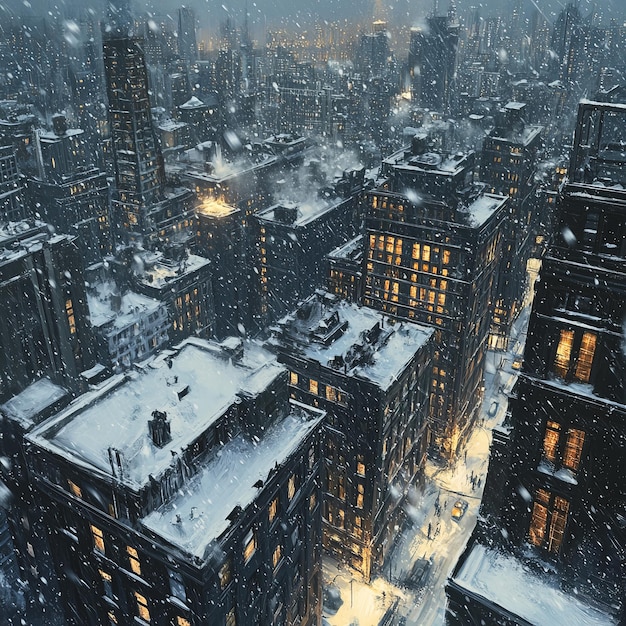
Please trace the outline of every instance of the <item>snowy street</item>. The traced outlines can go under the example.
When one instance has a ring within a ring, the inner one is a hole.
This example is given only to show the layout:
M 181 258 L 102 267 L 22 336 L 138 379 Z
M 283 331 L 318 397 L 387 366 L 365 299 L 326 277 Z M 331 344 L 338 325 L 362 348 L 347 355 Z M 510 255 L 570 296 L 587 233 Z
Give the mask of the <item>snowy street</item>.
M 507 396 L 515 382 L 519 371 L 511 366 L 522 355 L 529 312 L 527 305 L 515 323 L 508 353 L 487 352 L 485 371 L 485 393 L 480 422 L 471 435 L 467 445 L 453 465 L 441 467 L 429 461 L 426 465 L 426 483 L 418 503 L 408 514 L 408 521 L 381 575 L 374 577 L 368 586 L 344 566 L 324 557 L 324 585 L 339 588 L 342 604 L 333 615 L 331 610 L 324 610 L 325 626 L 372 626 L 396 624 L 410 626 L 444 626 L 446 604 L 445 583 L 475 526 L 487 471 L 492 429 L 504 420 L 507 407 Z M 456 501 L 467 507 L 456 520 L 451 514 Z

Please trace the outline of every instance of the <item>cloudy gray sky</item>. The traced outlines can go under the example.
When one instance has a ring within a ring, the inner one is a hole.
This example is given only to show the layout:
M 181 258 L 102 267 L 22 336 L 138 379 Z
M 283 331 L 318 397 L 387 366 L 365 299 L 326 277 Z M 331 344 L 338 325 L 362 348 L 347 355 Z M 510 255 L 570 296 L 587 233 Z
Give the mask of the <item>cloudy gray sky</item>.
M 307 24 L 319 19 L 335 20 L 344 19 L 363 21 L 374 15 L 376 2 L 386 12 L 387 18 L 396 22 L 412 23 L 423 18 L 432 8 L 434 0 L 247 0 L 250 19 L 261 28 L 266 24 L 274 24 L 281 20 L 293 27 L 297 23 Z M 211 27 L 223 21 L 228 14 L 239 20 L 243 17 L 246 0 L 130 0 L 136 13 L 147 10 L 160 14 L 171 12 L 183 4 L 194 7 L 201 25 Z M 31 14 L 41 14 L 67 9 L 72 12 L 78 7 L 83 7 L 89 4 L 102 10 L 106 5 L 106 0 L 0 0 L 0 6 L 12 12 Z M 626 21 L 626 0 L 578 0 L 584 14 L 596 7 L 603 14 L 606 22 L 611 17 Z M 458 11 L 462 14 L 471 5 L 480 6 L 484 15 L 505 14 L 511 11 L 514 0 L 457 0 Z M 534 5 L 552 21 L 565 4 L 565 0 L 523 0 L 528 10 Z M 446 10 L 450 0 L 439 0 L 440 10 Z

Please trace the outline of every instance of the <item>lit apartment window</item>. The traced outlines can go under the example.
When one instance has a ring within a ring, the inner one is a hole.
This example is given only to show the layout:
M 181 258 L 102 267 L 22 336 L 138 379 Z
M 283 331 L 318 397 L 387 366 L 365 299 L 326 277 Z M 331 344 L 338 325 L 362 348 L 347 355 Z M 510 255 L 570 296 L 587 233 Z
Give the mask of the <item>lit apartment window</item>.
M 127 546 L 126 550 L 128 555 L 129 560 L 129 564 L 132 572 L 138 575 L 141 575 L 141 565 L 139 559 L 137 550 L 131 546 Z
M 137 592 L 134 592 L 137 608 L 137 612 L 138 616 L 146 622 L 150 622 L 150 612 L 149 614 L 147 599 L 141 594 Z
M 560 377 L 566 379 L 571 377 L 576 380 L 583 382 L 588 382 L 590 377 L 597 341 L 597 334 L 590 332 L 584 332 L 578 335 L 580 342 L 576 342 L 576 335 L 574 330 L 561 330 L 554 363 L 554 372 Z
M 105 547 L 104 538 L 102 530 L 97 527 L 91 524 L 90 527 L 94 544 L 94 548 L 99 551 L 103 553 L 105 552 Z
M 218 576 L 219 576 L 220 584 L 221 589 L 225 589 L 232 580 L 232 571 L 231 562 L 228 558 L 223 564 L 220 569 Z
M 311 511 L 315 508 L 316 502 L 316 494 L 314 493 L 312 493 L 309 498 L 309 510 Z
M 583 431 L 576 429 L 569 429 L 567 432 L 567 437 L 564 449 L 562 464 L 564 467 L 573 471 L 577 471 L 579 467 L 585 438 L 585 434 Z
M 312 394 L 317 395 L 318 393 L 318 381 L 314 380 L 315 379 L 310 379 L 309 384 L 309 392 Z
M 278 509 L 278 496 L 271 501 L 269 506 L 268 513 L 269 523 L 273 522 L 276 517 Z
M 281 559 L 282 555 L 282 550 L 280 545 L 277 545 L 273 553 L 272 560 L 273 565 L 274 569 L 276 569 Z
M 72 494 L 77 497 L 82 499 L 82 489 L 76 484 L 72 481 L 68 479 L 68 482 L 69 488 Z
M 73 307 L 73 303 L 71 299 L 67 299 L 65 304 L 65 308 L 69 326 L 70 333 L 75 335 L 76 331 L 76 327 L 74 311 Z
M 326 398 L 328 401 L 335 402 L 337 398 L 337 394 L 335 388 L 327 384 L 326 389 Z
M 555 462 L 556 458 L 561 427 L 558 423 L 552 421 L 548 421 L 546 427 L 543 444 L 543 455 L 545 459 L 551 463 Z
M 112 625 L 116 625 L 119 623 L 117 617 L 113 611 L 108 611 L 107 616 L 110 624 Z
M 112 585 L 112 576 L 108 573 L 103 570 L 98 570 L 103 584 L 104 595 L 110 598 L 113 598 Z
M 357 473 L 361 476 L 365 476 L 365 468 L 364 459 L 363 455 L 357 455 Z
M 566 525 L 569 508 L 569 502 L 560 496 L 554 496 L 546 490 L 541 489 L 537 491 L 533 507 L 529 532 L 529 540 L 533 545 L 547 549 L 551 553 L 557 554 L 561 547 Z
M 290 384 L 296 386 L 298 383 L 298 374 L 295 372 L 290 372 Z
M 567 376 L 571 357 L 574 337 L 574 331 L 562 329 L 560 332 L 560 337 L 555 359 L 554 364 L 554 369 L 555 373 L 563 378 Z
M 291 475 L 288 482 L 288 497 L 290 501 L 292 500 L 295 495 L 296 491 L 296 479 L 295 475 Z
M 357 493 L 356 504 L 357 508 L 363 508 L 364 500 L 364 487 L 362 484 L 358 484 L 357 487 Z
M 255 552 L 257 547 L 256 540 L 256 536 L 253 530 L 250 530 L 246 536 L 244 540 L 244 561 L 247 562 L 251 559 Z
M 575 372 L 575 378 L 580 381 L 584 382 L 588 382 L 590 377 L 592 365 L 596 347 L 597 338 L 594 333 L 584 332 L 582 336 L 580 347 L 578 353 L 578 357 Z
M 191 622 L 187 619 L 183 617 L 179 616 L 177 616 L 177 620 L 176 622 L 177 626 L 191 626 Z
M 228 613 L 226 616 L 226 621 L 225 626 L 236 626 L 236 621 L 235 610 L 233 607 Z

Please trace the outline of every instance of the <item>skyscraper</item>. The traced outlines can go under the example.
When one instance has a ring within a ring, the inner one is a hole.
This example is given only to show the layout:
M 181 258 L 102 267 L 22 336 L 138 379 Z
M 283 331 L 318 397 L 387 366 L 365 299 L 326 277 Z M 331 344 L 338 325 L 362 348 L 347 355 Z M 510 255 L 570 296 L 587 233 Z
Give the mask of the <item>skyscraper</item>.
M 560 208 L 552 242 L 544 259 L 530 321 L 523 368 L 511 398 L 505 425 L 494 431 L 490 464 L 479 523 L 448 584 L 448 624 L 488 623 L 493 624 L 623 624 L 626 617 L 624 588 L 626 560 L 625 491 L 626 459 L 626 355 L 623 330 L 626 311 L 626 159 L 622 148 L 626 141 L 626 106 L 587 101 L 580 105 L 568 179 L 560 195 Z
M 178 9 L 178 45 L 180 57 L 188 62 L 197 60 L 197 49 L 195 23 L 195 14 L 193 9 L 184 6 Z
M 434 359 L 430 403 L 431 450 L 450 458 L 467 435 L 480 403 L 484 359 L 490 322 L 490 306 L 500 254 L 502 224 L 508 200 L 502 196 L 482 193 L 485 187 L 473 185 L 474 153 L 449 155 L 432 151 L 427 134 L 414 136 L 411 148 L 397 152 L 383 161 L 381 172 L 385 182 L 368 194 L 368 206 L 365 220 L 366 246 L 364 304 L 383 311 L 392 316 L 431 325 L 436 329 L 437 348 Z
M 427 29 L 418 28 L 412 29 L 410 42 L 409 63 L 412 79 L 413 99 L 417 101 L 422 107 L 441 112 L 447 112 L 450 106 L 450 97 L 456 66 L 460 26 L 456 21 L 447 16 L 439 16 L 435 14 L 427 19 Z
M 140 238 L 152 229 L 146 209 L 152 204 L 161 200 L 165 176 L 161 152 L 152 126 L 146 64 L 139 40 L 123 32 L 112 31 L 103 35 L 104 59 L 112 143 L 116 175 L 116 196 L 113 204 L 122 228 L 131 240 Z

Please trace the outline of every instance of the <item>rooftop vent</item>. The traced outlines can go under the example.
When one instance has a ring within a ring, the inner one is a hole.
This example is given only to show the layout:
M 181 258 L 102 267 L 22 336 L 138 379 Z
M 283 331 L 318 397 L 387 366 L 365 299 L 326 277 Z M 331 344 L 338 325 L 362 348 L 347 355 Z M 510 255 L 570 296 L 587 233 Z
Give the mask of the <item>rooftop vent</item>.
M 171 429 L 169 421 L 167 418 L 167 412 L 156 410 L 152 412 L 152 419 L 148 421 L 149 433 L 154 445 L 162 449 L 171 439 Z

